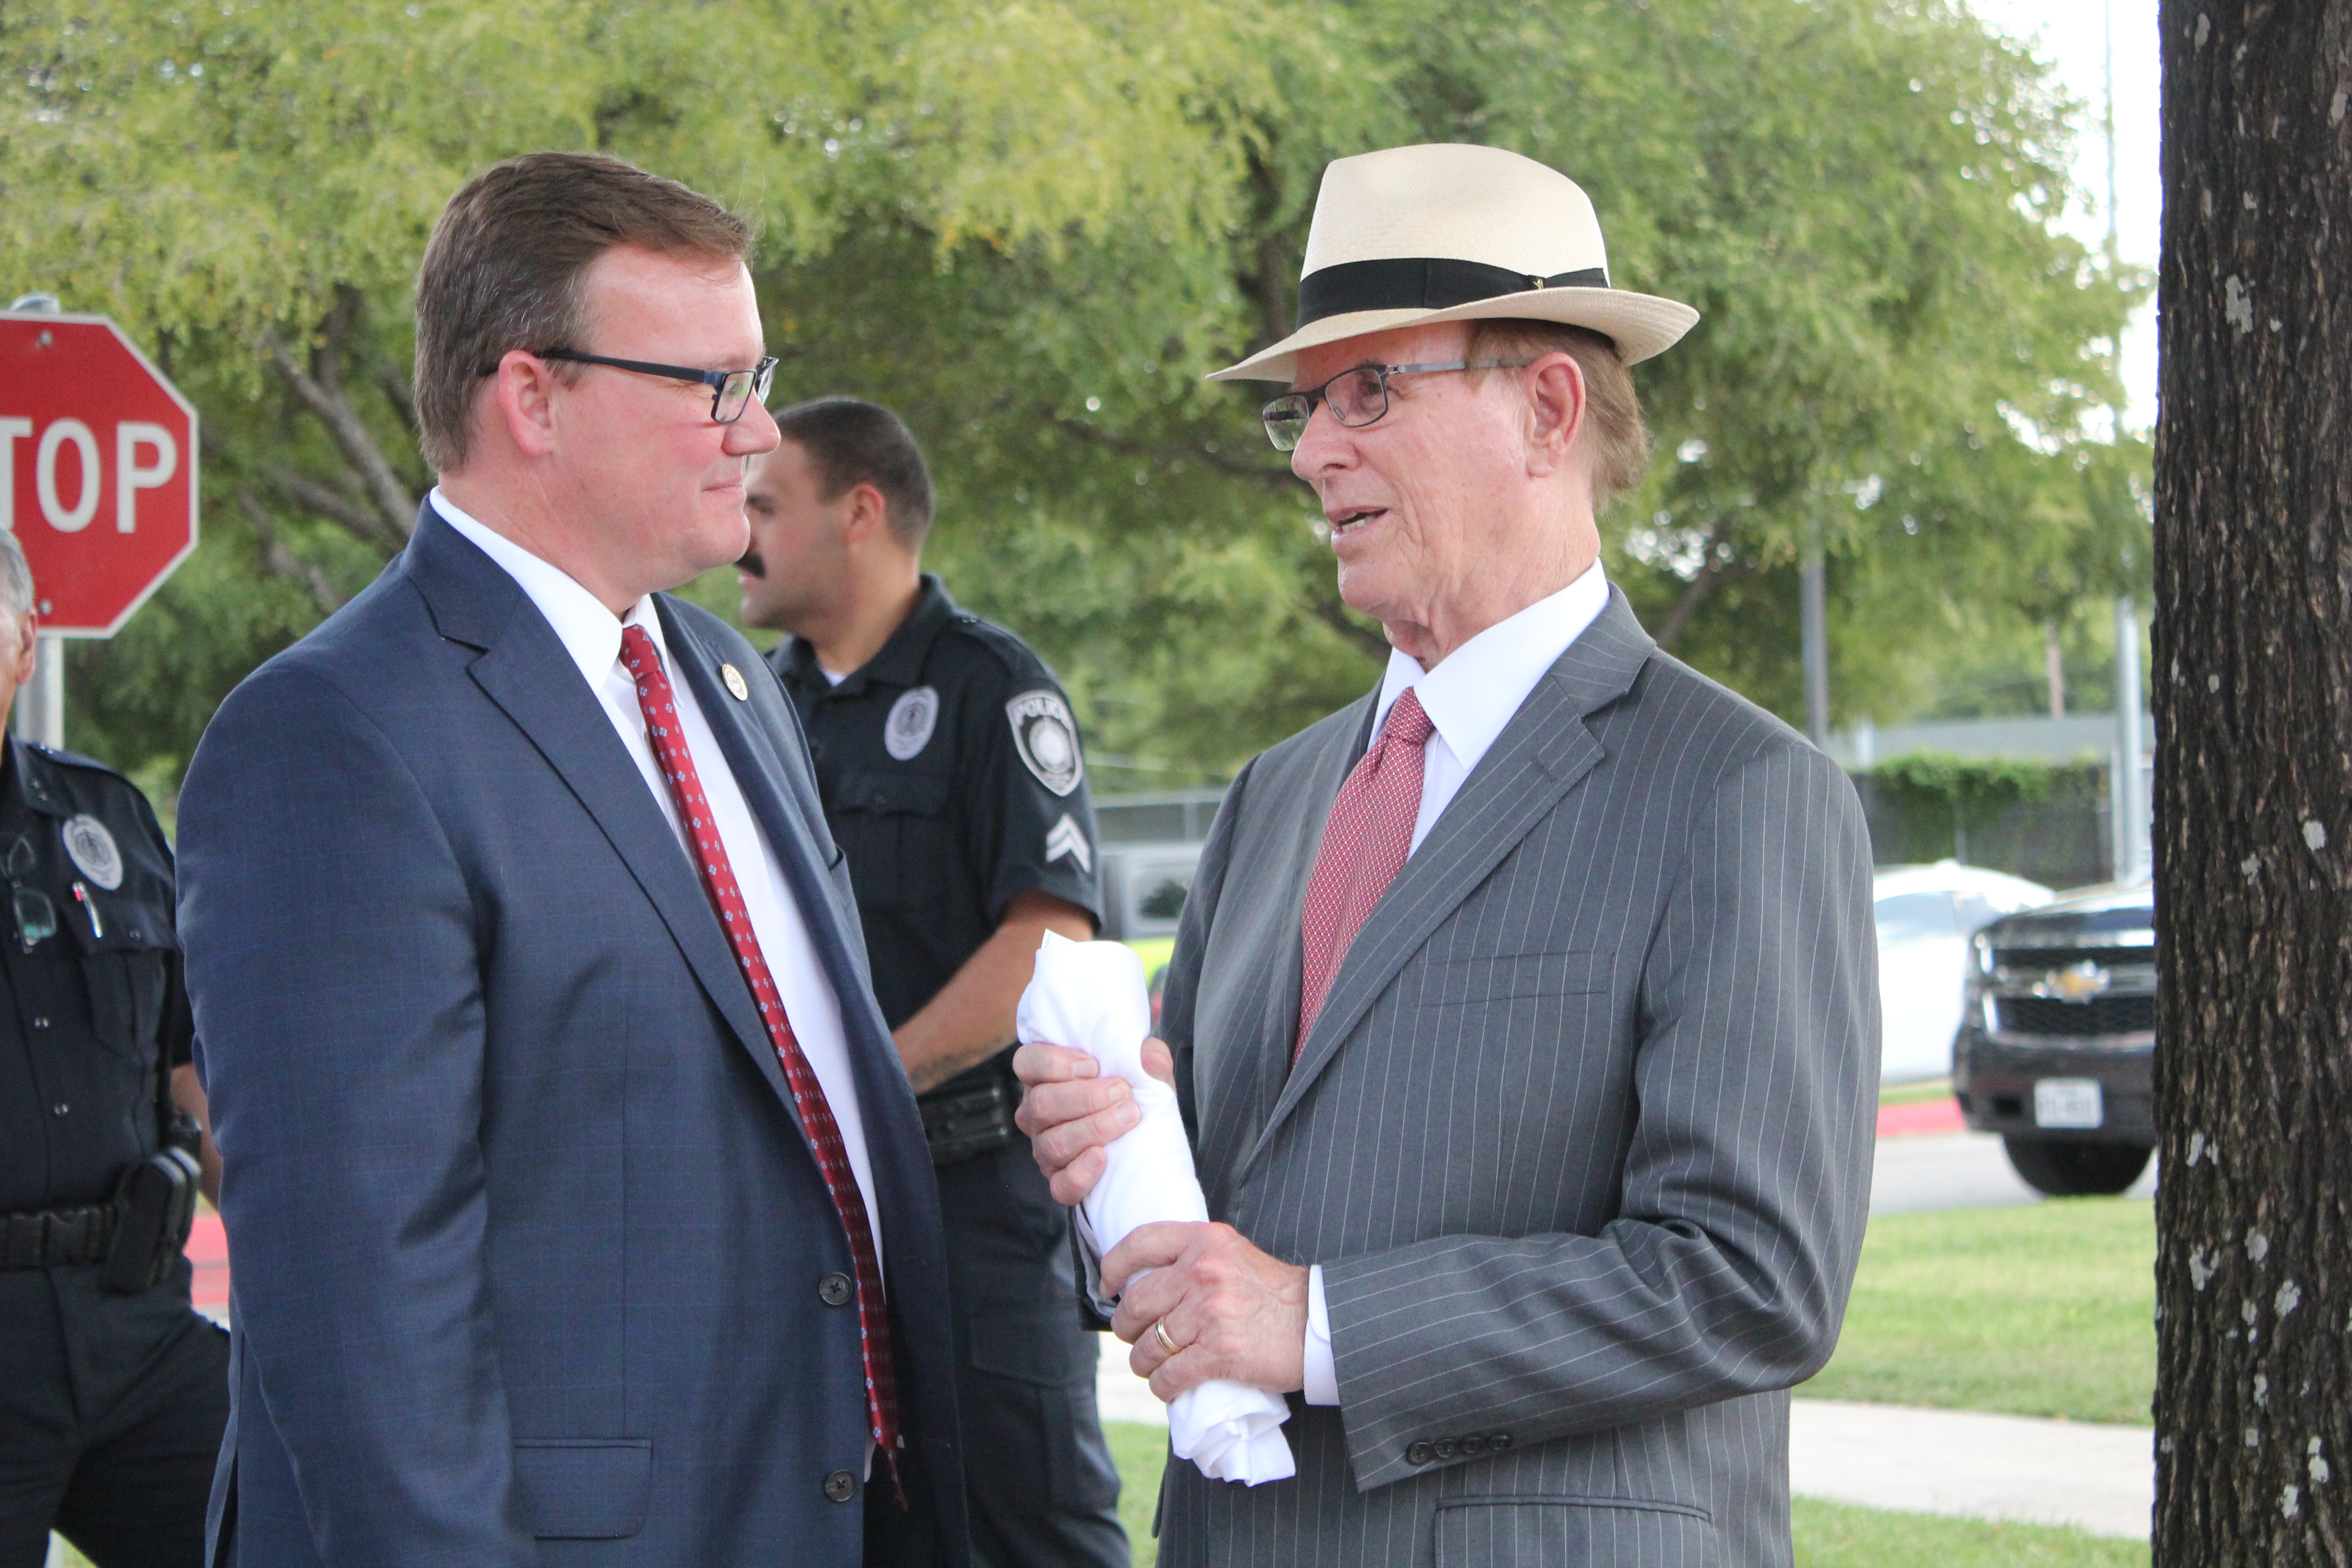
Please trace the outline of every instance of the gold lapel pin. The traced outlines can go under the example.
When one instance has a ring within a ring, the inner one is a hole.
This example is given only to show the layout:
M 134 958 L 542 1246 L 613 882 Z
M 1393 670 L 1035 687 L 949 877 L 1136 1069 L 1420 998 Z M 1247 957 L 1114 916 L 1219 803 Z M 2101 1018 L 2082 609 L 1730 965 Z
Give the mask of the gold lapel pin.
M 749 689 L 743 676 L 730 662 L 721 665 L 721 675 L 725 685 L 732 696 L 740 702 L 748 700 Z

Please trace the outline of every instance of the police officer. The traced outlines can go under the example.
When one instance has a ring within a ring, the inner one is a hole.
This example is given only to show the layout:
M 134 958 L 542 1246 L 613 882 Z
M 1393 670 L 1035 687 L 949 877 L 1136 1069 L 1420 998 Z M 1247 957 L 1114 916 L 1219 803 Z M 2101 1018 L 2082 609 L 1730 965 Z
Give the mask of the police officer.
M 1118 1484 L 1095 1409 L 1096 1337 L 1076 1321 L 1066 1212 L 1052 1198 L 1012 1118 L 1019 1090 L 1009 1064 L 1016 1006 L 1045 931 L 1086 941 L 1099 921 L 1095 827 L 1075 720 L 1051 671 L 1018 637 L 959 608 L 919 559 L 932 516 L 931 485 L 919 448 L 897 416 L 869 402 L 827 397 L 778 413 L 782 446 L 752 465 L 746 487 L 752 549 L 739 567 L 745 622 L 792 633 L 771 657 L 805 728 L 829 825 L 848 862 L 880 1005 L 919 1100 L 940 1192 L 957 1314 L 959 1390 L 975 1563 L 990 1568 L 1126 1567 L 1130 1556 L 1116 1510 Z
M 201 1563 L 207 1498 L 228 1409 L 226 1333 L 193 1311 L 184 1245 L 198 1189 L 215 1194 L 218 1173 L 191 1057 L 192 1027 L 175 946 L 173 858 L 148 803 L 127 780 L 91 761 L 8 736 L 0 747 L 0 868 L 11 907 L 0 920 L 0 1568 L 39 1568 L 53 1528 L 101 1568 L 194 1568 Z M 34 670 L 32 576 L 13 534 L 0 531 L 0 715 Z

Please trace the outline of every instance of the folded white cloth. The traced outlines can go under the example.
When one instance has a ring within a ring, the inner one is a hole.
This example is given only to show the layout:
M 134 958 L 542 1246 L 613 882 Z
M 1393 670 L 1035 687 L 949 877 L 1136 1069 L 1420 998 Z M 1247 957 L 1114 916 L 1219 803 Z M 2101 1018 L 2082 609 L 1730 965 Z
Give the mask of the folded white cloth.
M 1086 1051 L 1131 1087 L 1142 1116 L 1138 1125 L 1107 1147 L 1107 1169 L 1082 1206 L 1094 1239 L 1106 1254 L 1142 1225 L 1164 1221 L 1205 1222 L 1208 1215 L 1173 1089 L 1144 1071 L 1139 1052 L 1151 1023 L 1142 963 L 1133 950 L 1113 942 L 1076 942 L 1046 932 L 1031 981 L 1019 1004 L 1016 1031 L 1022 1043 L 1044 1041 Z M 1290 1412 L 1279 1394 L 1217 1379 L 1179 1395 L 1169 1408 L 1171 1448 L 1212 1479 L 1257 1484 L 1295 1476 L 1295 1459 L 1279 1427 Z

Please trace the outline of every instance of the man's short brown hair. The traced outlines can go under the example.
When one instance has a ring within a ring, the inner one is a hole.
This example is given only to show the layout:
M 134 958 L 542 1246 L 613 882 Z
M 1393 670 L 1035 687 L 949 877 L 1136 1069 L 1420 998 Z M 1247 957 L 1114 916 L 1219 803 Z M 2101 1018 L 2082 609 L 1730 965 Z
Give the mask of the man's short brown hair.
M 919 445 L 898 415 L 885 407 L 857 398 L 835 396 L 805 401 L 772 416 L 782 437 L 799 444 L 806 455 L 818 483 L 821 499 L 830 502 L 857 484 L 871 484 L 885 499 L 888 528 L 905 549 L 919 550 L 932 522 L 933 486 Z
M 1466 353 L 1470 360 L 1528 361 L 1554 352 L 1566 353 L 1581 367 L 1587 388 L 1586 439 L 1591 452 L 1594 510 L 1599 512 L 1616 496 L 1637 488 L 1648 468 L 1649 436 L 1631 375 L 1613 342 L 1603 334 L 1576 326 L 1521 319 L 1473 321 Z
M 475 394 L 481 379 L 509 351 L 576 348 L 584 324 L 581 280 L 588 266 L 607 250 L 627 245 L 667 255 L 699 255 L 719 261 L 749 259 L 754 234 L 747 222 L 708 196 L 614 158 L 591 153 L 537 153 L 500 162 L 474 177 L 446 205 L 428 243 L 419 277 L 416 308 L 415 390 L 423 455 L 436 473 L 460 468 L 468 455 Z M 578 367 L 563 364 L 558 374 L 576 374 Z

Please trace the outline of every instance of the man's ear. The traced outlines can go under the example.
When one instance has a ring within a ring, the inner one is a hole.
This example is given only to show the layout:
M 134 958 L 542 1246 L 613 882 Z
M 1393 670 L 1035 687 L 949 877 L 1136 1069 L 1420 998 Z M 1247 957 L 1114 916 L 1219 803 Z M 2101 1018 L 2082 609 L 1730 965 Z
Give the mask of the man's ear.
M 0 657 L 5 657 L 15 666 L 15 683 L 19 689 L 30 684 L 35 671 L 37 624 L 36 616 L 28 612 L 13 617 L 13 625 Z
M 554 404 L 556 386 L 554 368 L 524 350 L 509 350 L 489 379 L 488 393 L 477 404 L 477 418 L 501 427 L 515 448 L 525 457 L 537 458 L 551 454 L 557 445 L 557 426 Z
M 841 507 L 845 541 L 853 545 L 860 545 L 887 532 L 888 525 L 887 500 L 875 485 L 862 482 L 852 487 L 835 500 L 835 504 Z
M 1587 408 L 1587 385 L 1580 364 L 1569 353 L 1555 351 L 1536 360 L 1527 370 L 1528 471 L 1531 477 L 1547 477 L 1562 466 L 1585 422 Z

